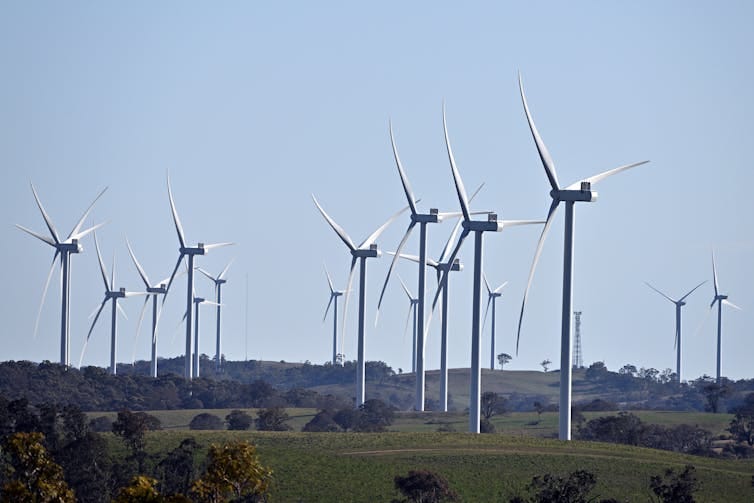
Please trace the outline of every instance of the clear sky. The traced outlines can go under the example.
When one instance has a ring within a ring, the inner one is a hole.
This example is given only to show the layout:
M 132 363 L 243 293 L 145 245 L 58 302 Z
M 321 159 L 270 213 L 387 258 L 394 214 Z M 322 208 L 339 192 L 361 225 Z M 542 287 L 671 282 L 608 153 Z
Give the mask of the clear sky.
M 574 307 L 582 311 L 582 348 L 586 364 L 602 359 L 613 371 L 630 362 L 638 367 L 675 368 L 673 305 L 643 285 L 646 280 L 675 298 L 707 279 L 684 308 L 683 378 L 715 374 L 715 316 L 702 325 L 713 296 L 711 250 L 716 249 L 720 286 L 743 311 L 724 310 L 723 373 L 734 378 L 751 377 L 753 221 L 752 177 L 754 4 L 748 1 L 526 2 L 164 2 L 3 2 L 0 7 L 0 162 L 3 174 L 0 201 L 7 239 L 0 251 L 2 285 L 0 359 L 58 360 L 60 292 L 53 279 L 36 340 L 31 334 L 53 249 L 12 227 L 17 223 L 41 232 L 46 229 L 28 186 L 31 180 L 61 234 L 67 234 L 100 189 L 110 187 L 95 207 L 91 222 L 110 221 L 97 235 L 109 268 L 115 252 L 116 285 L 136 290 L 142 285 L 124 247 L 126 235 L 151 278 L 167 277 L 176 261 L 178 244 L 167 199 L 166 172 L 170 172 L 175 200 L 189 243 L 236 242 L 197 259 L 197 264 L 216 274 L 233 258 L 224 293 L 224 352 L 227 358 L 325 362 L 331 357 L 331 323 L 321 323 L 329 292 L 322 267 L 325 262 L 340 289 L 345 286 L 350 256 L 311 202 L 313 192 L 333 218 L 359 243 L 405 202 L 389 144 L 388 121 L 393 120 L 396 141 L 421 209 L 459 210 L 443 140 L 441 109 L 444 100 L 455 158 L 468 190 L 487 182 L 472 207 L 497 211 L 502 218 L 544 219 L 549 203 L 549 186 L 526 123 L 517 88 L 517 73 L 522 72 L 532 112 L 564 185 L 622 164 L 648 159 L 652 162 L 598 184 L 599 201 L 576 206 Z M 531 291 L 518 354 L 508 366 L 512 369 L 537 369 L 544 358 L 559 362 L 563 218 L 562 209 L 550 232 Z M 498 304 L 497 350 L 514 354 L 518 314 L 539 228 L 515 228 L 485 238 L 485 271 L 493 285 L 510 282 Z M 385 256 L 368 264 L 367 358 L 410 370 L 410 337 L 402 334 L 409 304 L 397 282 L 390 284 L 378 327 L 371 322 L 389 261 Z M 90 235 L 83 253 L 72 258 L 71 357 L 77 362 L 90 319 L 104 292 Z M 467 271 L 452 278 L 450 367 L 469 367 L 472 241 L 460 252 Z M 169 297 L 160 327 L 159 354 L 172 357 L 183 353 L 181 318 L 185 304 L 185 278 L 179 279 Z M 121 302 L 129 318 L 119 321 L 118 361 L 149 358 L 147 323 L 133 346 L 141 299 Z M 93 333 L 83 364 L 106 366 L 109 360 L 109 311 Z M 429 252 L 436 258 L 454 224 L 449 222 L 429 227 Z M 408 222 L 404 215 L 378 241 L 382 250 L 394 250 Z M 214 312 L 203 311 L 201 352 L 213 354 Z M 439 324 L 434 322 L 427 348 L 428 369 L 439 367 Z M 344 348 L 347 359 L 356 359 L 356 315 L 350 311 Z M 416 291 L 416 267 L 406 262 L 397 271 Z M 197 276 L 197 295 L 212 296 L 211 282 Z M 489 361 L 489 324 L 485 329 L 482 362 Z M 405 251 L 417 253 L 417 235 Z

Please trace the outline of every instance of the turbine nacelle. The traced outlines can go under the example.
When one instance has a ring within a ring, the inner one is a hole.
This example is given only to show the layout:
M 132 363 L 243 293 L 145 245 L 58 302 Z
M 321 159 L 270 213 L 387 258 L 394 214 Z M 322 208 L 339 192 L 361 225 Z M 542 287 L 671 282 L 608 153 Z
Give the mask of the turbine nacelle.
M 370 244 L 368 248 L 359 248 L 351 251 L 351 253 L 354 258 L 371 258 L 380 257 L 382 253 L 378 248 L 377 244 Z
M 150 294 L 165 294 L 167 293 L 167 289 L 165 284 L 161 284 L 157 287 L 148 287 L 146 288 L 146 292 Z
M 502 222 L 498 222 L 496 213 L 492 212 L 488 214 L 487 221 L 463 220 L 462 225 L 463 229 L 469 232 L 473 231 L 480 232 L 498 232 L 502 230 Z
M 571 189 L 559 190 L 555 189 L 551 190 L 550 194 L 553 199 L 559 201 L 590 202 L 595 202 L 598 198 L 598 193 L 591 190 L 591 183 L 587 181 L 582 181 L 580 184 L 580 189 Z
M 436 223 L 442 221 L 442 217 L 441 217 L 437 208 L 431 208 L 429 214 L 424 214 L 412 213 L 411 218 L 412 222 L 417 223 Z
M 57 250 L 61 252 L 76 253 L 80 253 L 83 251 L 83 247 L 79 244 L 78 239 L 73 239 L 69 242 L 60 243 L 56 246 Z
M 179 251 L 181 255 L 205 255 L 206 251 L 204 243 L 198 243 L 197 247 L 179 247 Z

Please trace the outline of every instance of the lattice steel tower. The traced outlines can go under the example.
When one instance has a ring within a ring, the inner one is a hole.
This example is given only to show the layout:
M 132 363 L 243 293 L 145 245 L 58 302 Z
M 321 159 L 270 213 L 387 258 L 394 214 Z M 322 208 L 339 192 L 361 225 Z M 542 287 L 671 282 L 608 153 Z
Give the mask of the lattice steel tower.
M 581 347 L 581 311 L 574 311 L 575 335 L 573 357 L 573 361 L 572 365 L 574 369 L 583 368 L 582 352 Z

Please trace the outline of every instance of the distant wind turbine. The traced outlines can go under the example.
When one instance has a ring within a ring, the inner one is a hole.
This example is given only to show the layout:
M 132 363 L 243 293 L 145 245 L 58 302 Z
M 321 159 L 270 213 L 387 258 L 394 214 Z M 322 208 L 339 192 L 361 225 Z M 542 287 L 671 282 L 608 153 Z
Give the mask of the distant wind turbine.
M 357 261 L 360 261 L 360 277 L 358 317 L 358 334 L 357 355 L 358 363 L 356 385 L 357 389 L 356 396 L 356 406 L 362 405 L 365 400 L 365 362 L 364 358 L 365 330 L 366 271 L 366 259 L 378 257 L 382 254 L 378 248 L 376 241 L 388 226 L 401 214 L 409 208 L 404 208 L 390 217 L 387 221 L 363 241 L 360 245 L 356 246 L 352 240 L 341 226 L 336 223 L 323 209 L 313 194 L 312 196 L 314 203 L 327 222 L 348 248 L 352 256 L 351 266 L 346 289 L 344 306 L 342 336 L 345 336 L 345 322 L 353 275 Z
M 169 175 L 167 181 L 169 200 L 172 214 L 180 245 L 179 250 L 179 256 L 174 269 L 167 286 L 168 292 L 182 260 L 186 257 L 188 261 L 187 268 L 187 302 L 186 313 L 187 313 L 185 349 L 184 376 L 187 379 L 192 379 L 191 348 L 192 343 L 191 338 L 192 308 L 194 284 L 194 257 L 197 255 L 204 255 L 211 249 L 234 244 L 232 243 L 205 244 L 200 242 L 196 246 L 192 247 L 187 246 L 184 233 L 175 205 L 171 189 Z
M 418 297 L 413 297 L 413 296 L 403 280 L 399 276 L 399 280 L 403 289 L 407 296 L 409 301 L 409 308 L 404 331 L 404 338 L 413 314 L 412 333 L 412 372 L 417 372 L 417 360 L 418 356 L 417 345 L 417 306 L 419 302 Z
M 200 326 L 199 321 L 200 305 L 205 304 L 220 307 L 218 303 L 210 301 L 201 297 L 193 297 L 194 309 L 194 342 L 193 365 L 193 373 L 196 378 L 200 377 L 200 351 L 199 347 L 200 337 L 200 332 L 199 330 Z M 185 315 L 183 319 L 187 319 Z
M 682 343 L 681 330 L 681 308 L 686 304 L 684 300 L 707 281 L 703 281 L 680 298 L 676 300 L 670 297 L 647 282 L 644 283 L 650 288 L 675 305 L 676 315 L 675 344 L 674 345 L 677 353 L 676 372 L 676 376 L 677 382 L 681 383 L 681 347 Z
M 508 280 L 495 289 L 492 290 L 487 280 L 486 276 L 483 276 L 485 285 L 488 295 L 488 302 L 485 311 L 483 325 L 486 323 L 487 316 L 491 303 L 492 307 L 491 332 L 491 341 L 490 370 L 495 370 L 495 344 L 496 336 L 495 338 L 496 320 L 496 300 L 502 295 L 501 290 L 508 284 Z
M 647 161 L 626 165 L 601 173 L 570 185 L 563 189 L 559 184 L 552 159 L 534 124 L 525 96 L 521 77 L 519 74 L 519 87 L 525 113 L 534 141 L 551 187 L 550 195 L 552 199 L 545 225 L 540 236 L 535 253 L 521 307 L 516 346 L 518 351 L 523 313 L 536 266 L 541 253 L 544 241 L 560 202 L 565 202 L 564 256 L 561 340 L 559 423 L 559 439 L 571 440 L 571 378 L 572 374 L 571 351 L 572 282 L 573 264 L 573 242 L 574 202 L 593 202 L 597 200 L 597 192 L 591 190 L 591 186 L 608 177 L 623 171 L 650 162 Z
M 110 277 L 108 280 L 107 272 L 101 254 L 97 239 L 95 233 L 94 237 L 96 250 L 101 274 L 105 288 L 104 297 L 102 302 L 97 310 L 87 335 L 79 363 L 80 366 L 88 342 L 101 313 L 108 301 L 110 301 L 112 306 L 111 317 L 111 337 L 110 360 L 110 373 L 114 376 L 117 372 L 117 363 L 116 359 L 117 345 L 117 311 L 120 311 L 123 316 L 126 317 L 125 313 L 118 303 L 118 299 L 141 295 L 147 295 L 147 292 L 130 292 L 123 288 L 115 289 L 114 285 L 115 267 L 114 254 Z
M 39 322 L 46 295 L 57 258 L 60 257 L 61 277 L 61 316 L 60 363 L 66 367 L 70 366 L 70 336 L 69 332 L 70 324 L 70 255 L 83 252 L 83 247 L 78 243 L 82 238 L 103 225 L 104 222 L 82 230 L 84 222 L 90 213 L 95 203 L 107 189 L 106 187 L 98 194 L 65 240 L 61 240 L 49 216 L 42 205 L 33 184 L 30 184 L 35 200 L 45 222 L 51 237 L 47 237 L 20 225 L 16 224 L 16 227 L 55 248 L 55 252 L 50 269 L 48 273 L 43 291 L 40 305 L 34 327 L 33 336 L 36 337 Z
M 201 268 L 197 268 L 197 270 L 214 283 L 215 289 L 216 319 L 216 335 L 215 370 L 218 374 L 221 370 L 221 301 L 222 303 L 221 291 L 222 285 L 226 283 L 225 276 L 232 262 L 231 260 L 226 266 L 216 277 Z
M 326 319 L 329 311 L 330 305 L 333 305 L 333 336 L 332 359 L 332 365 L 334 366 L 342 363 L 339 358 L 338 347 L 337 320 L 337 310 L 338 298 L 343 295 L 344 291 L 337 290 L 334 288 L 332 280 L 325 265 L 324 269 L 328 283 L 330 292 L 330 296 L 323 318 L 323 324 Z
M 718 305 L 717 333 L 717 346 L 716 369 L 716 381 L 719 385 L 721 381 L 721 344 L 722 322 L 722 306 L 723 304 L 738 310 L 742 309 L 728 300 L 728 296 L 720 293 L 716 269 L 714 251 L 712 252 L 713 282 L 715 295 L 710 305 L 711 310 L 716 302 Z
M 448 262 L 452 263 L 469 233 L 474 231 L 475 237 L 473 281 L 472 319 L 471 342 L 471 366 L 469 420 L 469 431 L 475 433 L 480 432 L 481 375 L 481 297 L 483 238 L 483 232 L 499 232 L 510 226 L 540 224 L 544 222 L 529 220 L 497 220 L 497 213 L 489 213 L 487 220 L 471 220 L 471 213 L 469 207 L 469 201 L 459 172 L 456 165 L 449 140 L 444 107 L 443 108 L 443 125 L 446 145 L 457 194 L 463 215 L 462 226 L 463 230 Z M 448 272 L 446 271 L 443 275 L 434 303 L 447 282 Z

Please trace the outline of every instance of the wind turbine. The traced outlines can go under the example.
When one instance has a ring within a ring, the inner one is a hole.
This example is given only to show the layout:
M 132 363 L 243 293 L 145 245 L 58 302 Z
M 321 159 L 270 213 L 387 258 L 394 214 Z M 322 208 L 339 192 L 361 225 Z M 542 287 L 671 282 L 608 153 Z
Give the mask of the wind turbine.
M 97 239 L 95 233 L 94 237 L 99 266 L 105 288 L 104 297 L 102 302 L 97 310 L 92 323 L 88 332 L 79 363 L 80 366 L 88 342 L 101 313 L 108 301 L 110 301 L 112 306 L 111 319 L 111 337 L 110 360 L 110 373 L 116 376 L 117 370 L 116 354 L 117 348 L 117 311 L 120 311 L 123 316 L 127 318 L 124 312 L 118 303 L 118 299 L 140 295 L 147 295 L 147 292 L 130 292 L 122 287 L 118 289 L 114 289 L 115 263 L 113 253 L 113 261 L 109 281 L 107 273 L 101 254 Z
M 644 283 L 650 288 L 675 305 L 676 311 L 675 347 L 677 354 L 676 370 L 677 382 L 681 383 L 681 344 L 682 340 L 681 335 L 681 308 L 686 305 L 685 300 L 688 296 L 705 283 L 707 282 L 703 281 L 680 298 L 676 300 L 670 297 L 647 282 Z
M 427 224 L 441 222 L 443 217 L 436 208 L 431 208 L 429 213 L 418 213 L 416 205 L 418 201 L 415 198 L 399 157 L 393 134 L 392 123 L 389 123 L 389 132 L 393 154 L 410 211 L 410 222 L 397 248 L 385 279 L 378 303 L 377 316 L 379 311 L 390 276 L 398 257 L 416 224 L 418 223 L 420 231 L 419 248 L 418 294 L 416 303 L 412 304 L 415 315 L 415 327 L 413 347 L 414 355 L 412 362 L 412 368 L 416 375 L 415 410 L 424 411 L 425 381 L 425 371 L 424 354 L 425 340 L 424 336 L 425 314 L 425 302 L 426 284 L 425 271 L 427 263 L 426 251 L 427 231 Z
M 193 247 L 187 246 L 184 233 L 175 205 L 171 189 L 169 175 L 167 181 L 169 200 L 172 214 L 180 245 L 179 250 L 179 256 L 174 269 L 167 286 L 168 292 L 183 258 L 187 256 L 187 304 L 186 313 L 187 313 L 185 349 L 184 375 L 186 379 L 192 379 L 191 348 L 192 343 L 191 338 L 192 306 L 194 285 L 194 257 L 197 255 L 204 255 L 211 249 L 234 244 L 226 242 L 225 243 L 209 244 L 199 243 Z
M 490 370 L 495 370 L 495 339 L 496 317 L 496 300 L 502 295 L 501 290 L 508 284 L 508 280 L 492 291 L 485 274 L 483 275 L 485 286 L 488 293 L 488 300 L 485 312 L 483 326 L 486 321 L 490 306 L 492 304 L 491 336 L 491 351 Z
M 455 247 L 449 259 L 449 264 L 453 262 L 465 239 L 470 232 L 474 232 L 475 238 L 473 280 L 472 320 L 471 339 L 471 362 L 469 431 L 473 433 L 479 433 L 480 429 L 481 379 L 481 294 L 483 238 L 484 232 L 500 232 L 506 227 L 522 225 L 541 224 L 541 221 L 525 220 L 497 220 L 497 213 L 488 213 L 487 220 L 471 220 L 471 213 L 469 207 L 469 200 L 456 165 L 449 140 L 444 107 L 443 108 L 443 125 L 446 145 L 457 194 L 463 215 L 462 226 L 463 230 Z M 448 272 L 444 272 L 434 303 L 436 302 L 441 290 L 446 285 Z
M 417 372 L 417 361 L 418 357 L 417 344 L 418 343 L 417 338 L 417 306 L 419 303 L 418 297 L 413 297 L 413 296 L 403 280 L 399 276 L 399 280 L 403 289 L 407 296 L 409 301 L 409 308 L 404 331 L 404 337 L 411 319 L 413 313 L 413 320 L 412 327 L 413 331 L 412 338 L 412 372 Z
M 199 343 L 200 339 L 199 334 L 199 315 L 200 311 L 199 306 L 203 304 L 214 305 L 220 307 L 220 304 L 213 302 L 201 297 L 193 297 L 194 309 L 194 337 L 193 370 L 193 374 L 196 378 L 200 377 L 200 356 Z M 184 321 L 189 316 L 184 315 Z
M 226 266 L 217 276 L 213 276 L 201 268 L 196 269 L 214 283 L 215 287 L 216 318 L 216 351 L 215 355 L 216 367 L 216 372 L 220 373 L 221 367 L 221 294 L 222 285 L 227 282 L 225 276 L 232 262 L 231 260 Z
M 333 305 L 333 338 L 332 361 L 333 366 L 339 364 L 339 354 L 337 348 L 338 339 L 337 336 L 337 310 L 338 298 L 343 295 L 344 291 L 335 290 L 333 284 L 332 280 L 325 265 L 324 269 L 330 290 L 330 297 L 323 318 L 323 324 L 326 319 L 330 306 Z
M 535 253 L 522 303 L 517 336 L 517 352 L 519 344 L 522 318 L 529 290 L 544 241 L 560 202 L 565 202 L 563 292 L 561 338 L 559 425 L 559 439 L 570 440 L 571 436 L 570 418 L 571 404 L 571 377 L 572 373 L 571 356 L 571 330 L 572 294 L 574 202 L 593 202 L 597 200 L 597 192 L 591 190 L 591 186 L 608 177 L 623 171 L 650 162 L 647 161 L 621 166 L 585 179 L 563 188 L 559 184 L 552 159 L 534 124 L 525 96 L 521 77 L 519 74 L 519 87 L 525 113 L 534 141 L 551 187 L 550 195 L 552 199 L 545 224 L 539 239 Z
M 721 338 L 722 316 L 722 305 L 724 304 L 738 310 L 742 309 L 728 300 L 728 295 L 720 294 L 715 262 L 714 251 L 712 252 L 713 282 L 715 295 L 710 305 L 711 310 L 716 302 L 718 305 L 717 336 L 716 378 L 716 383 L 721 384 Z
M 167 284 L 171 278 L 166 278 L 155 284 L 151 283 L 145 271 L 137 259 L 128 240 L 126 240 L 127 247 L 130 255 L 145 286 L 147 296 L 141 310 L 137 327 L 137 337 L 146 307 L 151 296 L 152 302 L 152 334 L 150 375 L 155 378 L 157 377 L 157 325 L 161 311 L 157 301 L 159 295 L 165 296 L 167 293 Z
M 455 225 L 438 259 L 427 258 L 427 266 L 435 269 L 438 286 L 438 291 L 442 292 L 441 326 L 440 387 L 440 407 L 443 412 L 448 412 L 448 374 L 447 365 L 448 361 L 447 350 L 448 292 L 448 278 L 441 284 L 442 275 L 447 271 L 463 271 L 463 266 L 457 257 L 452 262 L 447 260 L 451 249 L 451 245 L 455 240 L 463 220 L 458 220 Z M 400 257 L 419 264 L 419 256 L 400 253 Z M 438 298 L 437 296 L 432 306 L 426 329 L 428 330 L 431 319 L 431 314 L 435 309 Z M 470 197 L 468 202 L 471 202 L 485 184 L 483 182 Z
M 366 258 L 380 257 L 381 253 L 378 248 L 376 241 L 385 229 L 402 213 L 408 208 L 404 208 L 390 217 L 386 222 L 363 241 L 360 245 L 356 246 L 345 230 L 334 221 L 323 209 L 313 194 L 313 201 L 324 218 L 348 248 L 352 256 L 351 264 L 345 296 L 342 334 L 345 335 L 344 329 L 354 270 L 358 260 L 360 264 L 360 272 L 359 301 L 357 358 L 358 362 L 356 385 L 357 389 L 356 396 L 356 406 L 362 405 L 365 400 L 365 362 L 364 358 L 365 326 L 366 266 Z
M 83 247 L 78 243 L 82 238 L 103 225 L 104 223 L 97 224 L 82 231 L 82 226 L 96 202 L 108 188 L 105 188 L 98 194 L 65 240 L 61 240 L 49 216 L 42 205 L 33 184 L 30 184 L 35 200 L 49 231 L 51 237 L 47 237 L 20 225 L 16 224 L 16 227 L 55 248 L 55 252 L 50 269 L 47 276 L 40 305 L 35 323 L 33 335 L 36 336 L 42 309 L 56 260 L 60 255 L 61 279 L 61 324 L 60 363 L 66 367 L 70 366 L 69 304 L 70 296 L 70 255 L 83 252 Z

